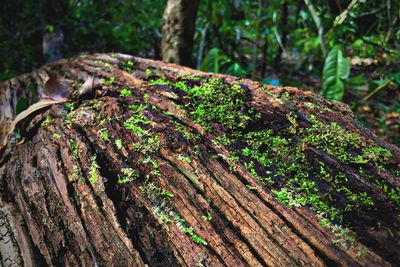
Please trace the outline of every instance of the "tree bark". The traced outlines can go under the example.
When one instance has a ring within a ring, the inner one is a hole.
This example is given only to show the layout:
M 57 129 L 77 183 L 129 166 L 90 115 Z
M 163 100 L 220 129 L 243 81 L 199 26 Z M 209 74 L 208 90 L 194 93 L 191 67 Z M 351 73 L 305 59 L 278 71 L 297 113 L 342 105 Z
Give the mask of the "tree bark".
M 193 52 L 195 25 L 197 11 L 199 3 L 199 0 L 169 0 L 163 15 L 164 23 L 162 30 L 163 35 L 162 42 L 162 53 L 163 61 L 178 64 L 180 65 L 193 67 Z
M 275 87 L 229 76 L 206 73 L 160 62 L 118 54 L 94 54 L 57 62 L 0 84 L 0 142 L 0 260 L 4 266 L 162 266 L 318 266 L 331 265 L 364 266 L 394 266 L 400 261 L 399 217 L 400 151 L 357 124 L 353 115 L 344 104 L 330 102 L 315 94 L 290 87 Z M 26 89 L 30 83 L 39 89 L 51 75 L 56 75 L 69 92 L 68 103 L 50 105 L 31 114 L 19 122 L 14 132 L 9 134 L 10 126 L 15 118 L 17 100 L 24 96 L 30 99 L 31 91 Z M 100 86 L 89 85 L 94 92 L 83 94 L 82 90 L 94 76 L 100 80 Z

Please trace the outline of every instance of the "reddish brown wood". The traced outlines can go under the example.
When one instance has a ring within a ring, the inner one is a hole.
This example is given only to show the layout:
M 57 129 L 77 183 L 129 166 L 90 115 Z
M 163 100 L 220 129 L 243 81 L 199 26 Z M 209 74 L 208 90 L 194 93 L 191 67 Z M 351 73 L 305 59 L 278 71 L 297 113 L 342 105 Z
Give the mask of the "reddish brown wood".
M 232 149 L 213 143 L 214 137 L 228 131 L 214 122 L 214 131 L 208 133 L 184 111 L 182 103 L 189 103 L 182 93 L 171 86 L 150 85 L 149 81 L 161 76 L 172 81 L 200 82 L 210 77 L 218 77 L 228 84 L 239 83 L 246 87 L 250 96 L 246 104 L 266 116 L 262 127 L 276 129 L 288 127 L 287 115 L 294 111 L 307 115 L 316 112 L 321 120 L 337 122 L 348 131 L 356 133 L 369 142 L 391 151 L 392 155 L 385 164 L 399 170 L 399 149 L 385 142 L 357 124 L 350 110 L 342 104 L 329 102 L 314 94 L 289 87 L 271 87 L 229 76 L 205 73 L 170 64 L 123 55 L 95 54 L 58 62 L 44 67 L 35 72 L 17 77 L 0 85 L 0 138 L 2 150 L 0 154 L 0 252 L 2 264 L 8 266 L 150 266 L 314 266 L 335 265 L 358 266 L 390 266 L 399 263 L 399 213 L 386 195 L 357 173 L 358 165 L 344 164 L 327 152 L 315 147 L 304 147 L 304 155 L 346 173 L 354 190 L 367 190 L 375 200 L 376 208 L 356 214 L 350 220 L 356 240 L 350 245 L 341 246 L 334 242 L 338 238 L 331 229 L 322 227 L 317 213 L 305 206 L 289 208 L 276 200 L 268 187 L 263 186 L 245 167 L 242 161 L 234 162 L 230 160 Z M 22 139 L 16 141 L 14 133 L 5 139 L 14 118 L 17 99 L 23 96 L 30 97 L 30 93 L 26 88 L 30 82 L 39 88 L 52 74 L 58 75 L 70 90 L 69 103 L 73 103 L 74 111 L 69 114 L 63 103 L 53 105 L 25 121 Z M 159 146 L 149 153 L 143 148 L 137 149 L 134 144 L 143 143 L 146 138 L 126 129 L 124 122 L 136 113 L 127 109 L 130 104 L 146 104 L 150 105 L 142 112 L 151 123 L 147 126 L 159 140 Z M 379 169 L 373 163 L 361 166 L 394 187 L 400 185 L 400 179 L 387 170 Z M 79 89 L 89 76 L 105 80 L 93 94 L 85 97 L 79 96 Z M 136 169 L 138 176 L 131 182 L 119 184 L 118 177 L 124 168 Z M 182 228 L 179 218 L 198 236 L 207 241 L 207 245 L 195 243 Z M 132 96 L 120 97 L 121 88 L 130 88 Z M 107 129 L 109 140 L 103 140 L 98 132 Z M 380 219 L 382 225 L 380 229 L 372 227 L 374 219 Z M 277 100 L 275 95 L 289 94 L 288 100 Z M 184 132 L 177 131 L 176 122 L 184 126 Z M 185 139 L 183 132 L 192 133 L 193 139 Z M 123 141 L 122 148 L 114 143 L 117 138 Z M 96 181 L 90 181 L 94 172 L 97 177 Z M 312 110 L 306 102 L 312 103 L 316 110 Z M 53 120 L 43 123 L 48 116 Z M 95 155 L 98 166 L 93 165 Z

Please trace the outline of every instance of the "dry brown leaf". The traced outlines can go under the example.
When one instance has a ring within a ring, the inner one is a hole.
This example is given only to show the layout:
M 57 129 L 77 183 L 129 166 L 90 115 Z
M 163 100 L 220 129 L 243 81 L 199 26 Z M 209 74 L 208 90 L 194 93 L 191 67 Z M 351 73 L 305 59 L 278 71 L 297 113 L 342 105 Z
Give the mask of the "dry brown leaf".
M 62 98 L 56 100 L 48 98 L 44 99 L 43 99 L 36 103 L 32 105 L 27 109 L 18 114 L 13 121 L 7 134 L 5 135 L 3 140 L 0 140 L 0 144 L 1 144 L 6 147 L 8 137 L 15 129 L 18 124 L 35 112 L 55 104 L 66 102 L 68 100 L 65 98 L 60 99 Z M 1 147 L 0 150 L 2 149 Z
M 43 89 L 44 96 L 41 97 L 46 97 L 50 98 L 54 100 L 60 100 L 64 99 L 68 97 L 68 88 L 60 82 L 60 81 L 57 75 L 52 75 L 46 82 Z
M 86 95 L 95 93 L 94 92 L 95 88 L 99 86 L 100 84 L 99 79 L 94 76 L 89 76 L 79 90 L 79 95 L 80 97 Z

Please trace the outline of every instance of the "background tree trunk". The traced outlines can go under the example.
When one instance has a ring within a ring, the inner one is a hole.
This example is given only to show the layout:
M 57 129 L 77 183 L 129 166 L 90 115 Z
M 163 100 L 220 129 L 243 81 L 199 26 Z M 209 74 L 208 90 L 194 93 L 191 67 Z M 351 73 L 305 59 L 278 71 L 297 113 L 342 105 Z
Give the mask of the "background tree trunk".
M 163 61 L 193 67 L 193 47 L 194 43 L 193 38 L 194 38 L 196 15 L 200 0 L 168 0 L 167 6 L 164 12 L 164 24 L 162 30 L 163 35 L 162 42 L 162 55 Z
M 174 65 L 117 54 L 96 54 L 58 62 L 0 84 L 0 142 L 7 134 L 15 117 L 17 100 L 23 96 L 30 99 L 32 92 L 28 87 L 40 88 L 51 75 L 57 75 L 70 94 L 68 104 L 55 104 L 29 115 L 5 141 L 0 153 L 0 252 L 2 265 L 9 266 L 156 266 L 287 266 L 357 265 L 384 266 L 395 265 L 400 261 L 398 200 L 396 191 L 399 187 L 399 149 L 383 141 L 357 124 L 348 108 L 342 104 L 329 102 L 317 95 L 290 87 L 273 87 L 234 77 L 205 73 Z M 97 90 L 91 94 L 80 95 L 83 84 Z M 99 89 L 88 82 L 93 76 L 101 80 Z

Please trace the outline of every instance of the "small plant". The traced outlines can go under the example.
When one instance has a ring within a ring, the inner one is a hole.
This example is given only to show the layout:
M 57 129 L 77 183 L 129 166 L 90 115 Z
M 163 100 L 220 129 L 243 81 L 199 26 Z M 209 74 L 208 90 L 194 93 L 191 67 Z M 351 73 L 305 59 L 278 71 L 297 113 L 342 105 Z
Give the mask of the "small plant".
M 78 166 L 74 166 L 73 169 L 72 173 L 68 176 L 68 180 L 72 182 L 73 181 L 79 180 L 78 181 L 81 179 L 83 180 L 82 175 L 82 171 L 80 167 Z
M 73 111 L 74 109 L 74 104 L 72 103 L 65 103 L 65 107 L 69 113 Z
M 169 198 L 173 198 L 174 197 L 173 193 L 165 190 L 164 189 L 161 193 L 161 196 Z
M 191 160 L 189 156 L 186 156 L 182 154 L 178 154 L 178 159 L 179 159 L 184 162 L 189 164 L 190 162 L 191 164 Z
M 150 158 L 152 157 L 148 157 L 143 160 L 143 163 L 150 163 L 152 167 L 152 174 L 156 176 L 160 176 L 161 175 L 159 171 L 159 169 L 158 162 L 154 159 Z
M 123 88 L 122 90 L 121 88 L 120 95 L 122 97 L 128 97 L 132 95 L 131 89 L 130 91 L 128 88 Z
M 143 104 L 137 104 L 133 105 L 129 105 L 128 108 L 135 113 L 139 113 L 141 111 L 145 110 L 147 107 L 147 105 Z
M 113 76 L 108 79 L 102 78 L 99 79 L 101 85 L 102 84 L 111 85 L 115 82 L 116 78 Z
M 368 254 L 368 251 L 366 247 L 364 246 L 362 246 L 359 250 L 357 254 L 359 255 L 357 256 L 364 257 Z
M 164 110 L 162 113 L 168 116 L 170 116 L 175 115 L 173 113 L 167 110 Z
M 132 182 L 134 179 L 139 177 L 139 173 L 135 170 L 131 168 L 122 168 L 121 170 L 121 174 L 117 176 L 119 177 L 118 178 L 117 183 L 121 185 L 122 184 L 129 183 L 127 182 Z
M 46 127 L 50 125 L 54 122 L 53 118 L 49 115 L 47 115 L 46 119 L 43 121 L 41 125 L 43 126 L 41 127 Z
M 214 140 L 216 144 L 224 146 L 226 146 L 230 145 L 234 143 L 234 140 L 230 139 L 228 135 L 224 134 L 223 135 L 217 136 L 216 136 Z
M 77 142 L 73 139 L 71 139 L 73 138 L 69 139 L 69 143 L 71 148 L 72 156 L 72 157 L 75 161 L 78 157 L 79 155 L 79 148 Z
M 257 188 L 251 185 L 252 184 L 248 184 L 247 183 L 246 188 L 250 190 L 254 190 Z
M 104 118 L 100 120 L 99 119 L 98 125 L 99 127 L 103 126 L 106 122 L 106 119 Z
M 100 167 L 96 161 L 97 156 L 95 155 L 93 155 L 92 158 L 92 163 L 89 170 L 89 180 L 91 183 L 95 183 L 98 179 L 98 171 L 100 168 Z
M 202 216 L 202 219 L 205 221 L 211 221 L 212 219 L 212 217 L 210 213 L 206 213 L 208 214 Z
M 101 139 L 107 142 L 110 140 L 108 130 L 105 128 L 103 128 L 99 130 L 98 133 Z
M 123 140 L 121 139 L 116 139 L 115 142 L 114 142 L 118 150 L 122 149 L 123 145 Z
M 153 137 L 150 137 L 146 139 L 145 139 L 143 143 L 134 143 L 133 145 L 133 149 L 136 151 L 144 153 L 144 154 L 157 152 L 160 146 L 160 138 L 157 136 Z
M 189 129 L 183 125 L 178 122 L 174 121 L 174 122 L 176 126 L 176 130 L 183 135 L 184 138 L 189 141 L 190 139 L 191 141 L 191 134 Z
M 127 60 L 129 61 L 126 61 L 125 65 L 125 69 L 129 71 L 132 71 L 134 66 L 134 64 L 131 60 Z
M 126 121 L 124 123 L 125 128 L 132 131 L 136 134 L 140 136 L 147 135 L 150 133 L 146 130 L 137 125 L 139 123 L 145 124 L 149 124 L 150 122 L 144 115 L 140 114 L 137 115 L 133 117 L 131 117 Z
M 59 139 L 61 138 L 61 134 L 57 133 L 54 133 L 53 136 L 54 138 Z
M 208 244 L 208 242 L 196 234 L 193 228 L 188 226 L 185 221 L 178 213 L 171 211 L 170 214 L 174 219 L 179 229 L 184 233 L 188 234 L 193 242 L 207 246 Z
M 398 210 L 400 210 L 400 187 L 396 187 L 396 188 L 391 189 L 388 196 L 390 201 L 392 201 L 395 205 Z

